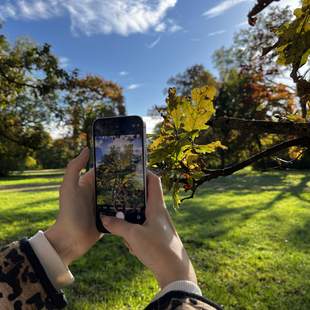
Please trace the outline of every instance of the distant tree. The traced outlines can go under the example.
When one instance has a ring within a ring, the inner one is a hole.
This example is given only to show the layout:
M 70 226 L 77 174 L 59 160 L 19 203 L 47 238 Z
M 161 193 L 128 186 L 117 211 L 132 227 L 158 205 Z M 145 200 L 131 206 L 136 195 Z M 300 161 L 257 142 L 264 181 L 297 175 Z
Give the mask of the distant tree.
M 223 80 L 228 71 L 233 68 L 238 68 L 250 74 L 254 74 L 261 73 L 265 84 L 278 83 L 277 79 L 284 77 L 284 73 L 287 72 L 287 68 L 277 63 L 277 52 L 273 51 L 265 57 L 262 57 L 263 48 L 274 44 L 277 39 L 277 34 L 273 31 L 292 19 L 292 14 L 290 9 L 286 8 L 282 9 L 276 7 L 261 15 L 257 19 L 256 26 L 240 29 L 234 36 L 232 45 L 228 48 L 223 47 L 214 52 L 213 57 L 213 61 L 220 74 L 220 78 Z
M 20 168 L 30 150 L 40 148 L 44 142 L 47 133 L 44 130 L 44 124 L 62 117 L 62 109 L 58 97 L 58 92 L 63 90 L 70 76 L 60 67 L 57 58 L 51 53 L 50 46 L 46 44 L 42 46 L 36 44 L 28 39 L 18 39 L 15 44 L 10 44 L 4 35 L 0 35 L 0 151 L 0 159 L 1 163 L 0 174 L 7 174 L 8 171 Z
M 99 76 L 89 75 L 84 78 L 80 78 L 76 75 L 70 84 L 64 99 L 66 106 L 66 122 L 72 130 L 72 134 L 73 144 L 76 151 L 80 148 L 82 144 L 90 146 L 91 126 L 94 120 L 99 117 L 104 117 L 120 115 L 124 115 L 126 111 L 121 87 L 112 81 L 108 81 Z
M 206 85 L 217 86 L 216 78 L 201 64 L 197 64 L 192 66 L 188 68 L 182 73 L 177 74 L 177 75 L 170 78 L 166 83 L 171 87 L 175 87 L 177 91 L 180 95 L 186 96 L 190 96 L 192 88 L 202 87 Z
M 54 139 L 54 140 L 48 135 L 43 146 L 34 152 L 34 157 L 37 161 L 40 166 L 44 169 L 52 169 L 63 168 L 67 166 L 68 161 L 76 155 L 72 139 L 69 137 Z
M 294 89 L 280 82 L 284 80 L 284 75 L 287 70 L 284 66 L 277 63 L 277 53 L 273 52 L 266 57 L 260 57 L 264 47 L 275 43 L 277 38 L 273 30 L 292 19 L 292 12 L 287 8 L 283 9 L 275 8 L 257 19 L 256 27 L 241 29 L 234 37 L 232 46 L 228 48 L 221 48 L 214 53 L 213 60 L 220 74 L 219 93 L 215 100 L 216 117 L 229 117 L 260 120 L 268 120 L 283 119 L 295 112 L 297 108 Z M 266 134 L 253 131 L 245 131 L 241 128 L 230 130 L 222 126 L 214 129 L 223 144 L 231 145 L 227 151 L 220 150 L 221 166 L 225 167 L 225 161 L 232 162 L 243 159 L 254 153 L 262 150 L 265 141 L 276 142 L 280 138 L 266 139 Z

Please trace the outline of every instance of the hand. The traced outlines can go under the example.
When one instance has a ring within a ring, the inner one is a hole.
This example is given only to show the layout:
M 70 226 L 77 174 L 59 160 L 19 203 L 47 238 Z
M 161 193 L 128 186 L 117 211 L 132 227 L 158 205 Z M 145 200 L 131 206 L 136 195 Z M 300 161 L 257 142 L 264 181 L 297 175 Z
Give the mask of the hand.
M 114 217 L 104 216 L 102 218 L 103 225 L 113 234 L 117 235 L 123 238 L 131 253 L 137 257 L 141 262 L 153 272 L 161 288 L 174 281 L 181 280 L 188 280 L 197 283 L 195 272 L 190 260 L 184 247 L 174 227 L 170 217 L 165 207 L 160 179 L 155 174 L 148 172 L 148 199 L 146 211 L 146 220 L 143 225 L 133 224 Z
M 87 252 L 91 247 L 100 237 L 100 233 L 97 231 L 95 223 L 94 204 L 94 171 L 90 170 L 84 175 L 80 177 L 80 171 L 85 167 L 89 157 L 89 151 L 86 147 L 79 156 L 70 161 L 66 169 L 63 182 L 60 188 L 60 210 L 55 224 L 44 233 L 46 237 L 55 249 L 66 266 Z

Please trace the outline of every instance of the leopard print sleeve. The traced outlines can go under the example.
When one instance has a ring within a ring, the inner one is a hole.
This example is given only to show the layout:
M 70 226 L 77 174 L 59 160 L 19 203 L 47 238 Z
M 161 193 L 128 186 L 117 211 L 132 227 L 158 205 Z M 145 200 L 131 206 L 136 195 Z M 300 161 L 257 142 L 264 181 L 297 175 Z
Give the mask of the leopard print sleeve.
M 170 291 L 159 299 L 154 301 L 145 308 L 145 310 L 221 310 L 222 307 L 207 299 L 201 296 L 200 296 L 182 291 Z
M 26 238 L 23 240 L 9 244 L 0 250 L 0 309 L 29 310 L 36 309 L 60 309 L 65 307 L 67 303 L 62 292 L 55 289 L 49 280 L 44 270 Z

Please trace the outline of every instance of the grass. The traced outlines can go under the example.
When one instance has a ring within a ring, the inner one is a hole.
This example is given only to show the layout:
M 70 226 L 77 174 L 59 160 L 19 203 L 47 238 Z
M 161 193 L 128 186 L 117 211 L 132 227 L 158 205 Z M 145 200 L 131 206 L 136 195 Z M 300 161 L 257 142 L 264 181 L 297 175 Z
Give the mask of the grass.
M 310 309 L 310 172 L 268 172 L 261 174 L 249 171 L 243 171 L 236 175 L 212 181 L 200 189 L 196 198 L 186 202 L 178 212 L 172 212 L 178 230 L 196 269 L 200 286 L 205 296 L 223 305 L 228 309 Z M 151 274 L 131 254 L 118 238 L 111 236 L 106 236 L 85 256 L 70 267 L 76 279 L 75 283 L 65 290 L 69 304 L 68 309 L 143 309 L 159 289 Z M 58 206 L 58 194 L 57 187 L 61 179 L 61 170 L 25 173 L 0 180 L 0 241 L 1 245 L 25 236 L 30 236 L 38 230 L 48 227 L 54 220 Z M 172 203 L 167 195 L 167 205 Z

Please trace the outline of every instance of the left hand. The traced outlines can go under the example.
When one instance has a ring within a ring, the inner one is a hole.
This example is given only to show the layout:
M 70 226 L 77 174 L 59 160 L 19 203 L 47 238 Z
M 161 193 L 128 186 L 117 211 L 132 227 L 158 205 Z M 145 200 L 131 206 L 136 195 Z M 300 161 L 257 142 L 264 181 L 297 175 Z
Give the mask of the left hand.
M 95 220 L 94 183 L 94 171 L 90 170 L 84 175 L 80 177 L 80 171 L 85 167 L 89 157 L 89 149 L 85 148 L 77 157 L 70 161 L 66 169 L 63 182 L 60 188 L 60 210 L 55 224 L 44 233 L 46 237 L 55 249 L 66 266 L 87 252 L 96 242 L 101 236 L 96 227 Z

